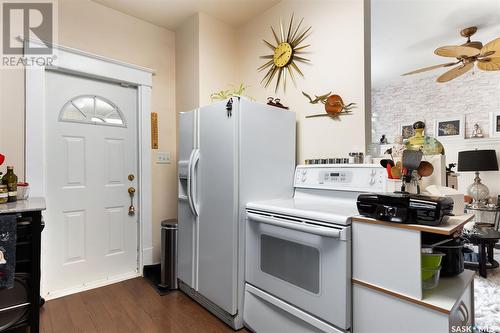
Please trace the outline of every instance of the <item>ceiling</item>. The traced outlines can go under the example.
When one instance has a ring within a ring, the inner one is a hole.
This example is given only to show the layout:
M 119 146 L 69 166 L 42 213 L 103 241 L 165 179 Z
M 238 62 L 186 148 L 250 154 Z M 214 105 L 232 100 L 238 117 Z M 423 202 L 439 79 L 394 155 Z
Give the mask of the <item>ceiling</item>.
M 477 33 L 471 39 L 481 41 L 485 44 L 495 38 L 500 37 L 500 0 L 372 0 L 371 10 L 372 76 L 372 87 L 377 88 L 401 79 L 401 74 L 419 68 L 448 62 L 448 58 L 439 57 L 432 52 L 438 47 L 445 45 L 459 45 L 465 42 L 464 38 L 460 36 L 459 31 L 464 28 L 475 25 L 479 28 Z M 417 75 L 431 75 L 436 77 L 447 69 L 441 69 L 435 71 Z
M 203 12 L 209 15 L 235 27 L 245 22 L 278 3 L 281 0 L 140 0 L 92 0 L 98 3 L 127 14 L 174 31 L 184 20 L 198 12 Z

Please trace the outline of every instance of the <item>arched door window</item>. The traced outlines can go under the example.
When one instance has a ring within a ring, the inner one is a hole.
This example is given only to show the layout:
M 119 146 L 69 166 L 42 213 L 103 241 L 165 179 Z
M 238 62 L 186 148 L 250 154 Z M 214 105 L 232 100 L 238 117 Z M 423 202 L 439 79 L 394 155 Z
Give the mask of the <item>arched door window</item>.
M 110 101 L 102 97 L 93 95 L 84 95 L 72 98 L 63 106 L 60 112 L 59 120 L 65 122 L 74 122 L 98 125 L 113 126 L 126 127 L 126 121 L 122 113 L 116 105 Z

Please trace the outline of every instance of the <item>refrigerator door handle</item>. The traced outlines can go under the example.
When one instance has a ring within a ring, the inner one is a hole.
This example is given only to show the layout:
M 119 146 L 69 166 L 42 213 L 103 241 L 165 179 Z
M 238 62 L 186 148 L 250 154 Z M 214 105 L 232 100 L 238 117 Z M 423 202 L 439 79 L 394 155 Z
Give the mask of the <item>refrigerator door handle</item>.
M 196 201 L 196 191 L 197 193 L 196 187 L 198 183 L 197 174 L 198 174 L 197 170 L 197 166 L 199 161 L 199 149 L 195 149 L 193 152 L 193 158 L 190 165 L 190 169 L 191 179 L 190 183 L 191 189 L 190 188 L 191 199 L 193 207 L 193 212 L 195 216 L 199 216 L 199 206 L 197 202 Z
M 189 206 L 193 214 L 193 215 L 197 216 L 194 206 L 192 192 L 192 169 L 193 159 L 196 149 L 192 149 L 189 159 L 188 171 L 187 182 L 187 200 L 189 204 Z

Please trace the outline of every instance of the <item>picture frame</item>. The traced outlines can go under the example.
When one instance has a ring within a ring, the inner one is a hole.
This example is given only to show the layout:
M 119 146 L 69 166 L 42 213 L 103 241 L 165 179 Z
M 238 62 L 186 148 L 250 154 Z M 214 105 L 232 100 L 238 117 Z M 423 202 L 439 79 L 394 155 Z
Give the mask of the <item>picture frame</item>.
M 465 139 L 465 116 L 458 116 L 456 117 L 444 118 L 435 120 L 435 124 L 434 128 L 435 138 L 439 138 L 439 140 L 456 139 Z
M 490 137 L 495 138 L 500 138 L 500 111 L 495 111 L 497 112 L 490 112 L 490 131 L 489 133 Z
M 399 128 L 398 126 L 399 131 L 397 135 L 401 135 L 403 138 L 403 140 L 407 140 L 411 137 L 415 135 L 415 132 L 413 128 L 413 123 L 415 122 L 409 122 L 407 123 L 403 123 L 399 124 Z

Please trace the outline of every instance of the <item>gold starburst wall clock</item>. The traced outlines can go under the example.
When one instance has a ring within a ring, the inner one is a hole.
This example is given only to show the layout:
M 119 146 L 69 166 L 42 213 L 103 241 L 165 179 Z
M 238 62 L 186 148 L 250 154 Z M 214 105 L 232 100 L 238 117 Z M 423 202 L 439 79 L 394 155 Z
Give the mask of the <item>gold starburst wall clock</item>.
M 267 88 L 276 76 L 275 92 L 277 92 L 281 84 L 286 92 L 287 76 L 289 76 L 295 85 L 295 72 L 302 76 L 304 76 L 296 62 L 308 63 L 310 60 L 299 55 L 310 45 L 301 45 L 310 34 L 311 27 L 301 30 L 303 17 L 295 27 L 294 22 L 294 16 L 292 13 L 287 31 L 285 31 L 281 18 L 279 28 L 279 36 L 271 25 L 271 29 L 276 45 L 265 40 L 262 41 L 274 52 L 272 54 L 261 56 L 264 59 L 271 59 L 257 69 L 260 71 L 268 70 L 261 82 Z

